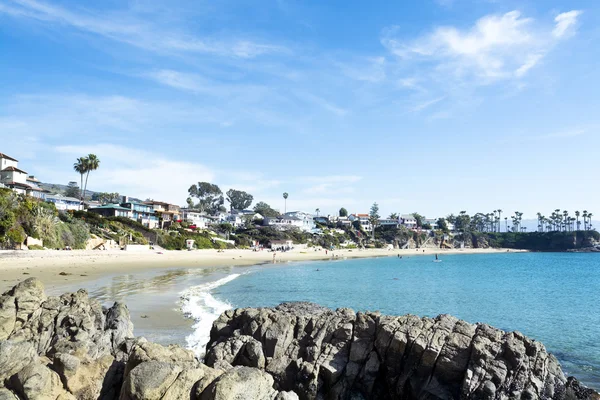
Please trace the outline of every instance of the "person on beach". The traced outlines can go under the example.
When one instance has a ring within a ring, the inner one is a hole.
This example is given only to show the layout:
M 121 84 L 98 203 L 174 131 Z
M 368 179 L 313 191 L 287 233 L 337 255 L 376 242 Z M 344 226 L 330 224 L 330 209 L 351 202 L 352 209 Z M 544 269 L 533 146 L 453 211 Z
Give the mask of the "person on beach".
M 276 252 L 274 252 L 273 255 L 273 265 L 275 263 L 276 257 Z

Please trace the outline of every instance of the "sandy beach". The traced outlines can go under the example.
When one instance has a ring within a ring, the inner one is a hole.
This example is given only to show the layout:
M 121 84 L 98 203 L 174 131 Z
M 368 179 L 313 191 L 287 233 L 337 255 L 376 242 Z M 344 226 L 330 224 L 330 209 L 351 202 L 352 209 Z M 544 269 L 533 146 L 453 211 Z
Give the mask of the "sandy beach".
M 153 269 L 184 268 L 198 268 L 253 265 L 273 262 L 273 253 L 266 251 L 255 252 L 250 250 L 233 249 L 220 252 L 216 250 L 175 251 L 163 251 L 131 252 L 115 250 L 107 251 L 86 251 L 82 250 L 64 251 L 51 250 L 33 251 L 0 251 L 0 292 L 3 292 L 22 280 L 32 277 L 38 277 L 47 287 L 67 283 L 72 284 L 93 280 L 109 275 L 134 273 Z M 346 258 L 389 257 L 421 255 L 449 254 L 502 253 L 507 249 L 454 249 L 450 250 L 427 248 L 418 250 L 413 249 L 391 250 L 384 249 L 344 250 L 330 251 L 307 249 L 275 253 L 275 263 L 282 263 L 296 261 L 327 260 L 333 257 Z

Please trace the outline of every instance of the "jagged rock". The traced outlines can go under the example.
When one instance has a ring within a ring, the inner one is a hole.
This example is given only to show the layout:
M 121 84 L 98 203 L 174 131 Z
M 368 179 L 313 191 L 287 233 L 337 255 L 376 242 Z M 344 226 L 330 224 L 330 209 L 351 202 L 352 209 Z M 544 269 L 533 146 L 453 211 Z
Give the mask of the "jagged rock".
M 247 336 L 231 337 L 216 345 L 207 356 L 206 363 L 213 366 L 218 363 L 218 369 L 226 370 L 231 368 L 235 365 L 254 367 L 263 369 L 265 366 L 265 358 L 263 353 L 262 344 L 254 338 Z
M 116 368 L 116 362 L 113 356 L 106 355 L 96 360 L 84 359 L 83 360 L 74 355 L 62 353 L 57 353 L 54 357 L 53 367 L 59 375 L 67 390 L 79 399 L 97 399 L 102 397 L 105 378 L 110 375 L 109 372 L 111 368 Z M 105 388 L 104 392 L 110 392 L 110 384 Z
M 532 340 L 517 332 L 507 333 L 484 324 L 472 325 L 448 315 L 441 315 L 435 318 L 421 318 L 409 315 L 399 317 L 385 316 L 375 313 L 355 313 L 347 309 L 332 310 L 304 303 L 297 304 L 291 303 L 274 308 L 242 309 L 226 312 L 215 321 L 207 349 L 206 363 L 215 367 L 245 365 L 244 344 L 256 341 L 261 343 L 265 358 L 264 370 L 274 377 L 274 387 L 278 390 L 294 390 L 302 399 L 349 398 L 460 399 L 540 399 L 593 398 L 597 393 L 588 389 L 580 390 L 574 380 L 568 384 L 557 360 L 547 352 L 542 344 Z
M 238 367 L 229 370 L 220 376 L 203 391 L 200 397 L 201 400 L 227 400 L 231 399 L 242 400 L 262 400 L 285 399 L 298 399 L 297 395 L 290 393 L 283 394 L 273 389 L 273 377 L 261 370 L 249 367 Z
M 194 357 L 194 353 L 176 346 L 161 346 L 133 336 L 133 328 L 126 305 L 118 303 L 105 310 L 83 290 L 58 297 L 45 297 L 41 283 L 34 279 L 28 279 L 0 296 L 0 399 L 98 399 L 102 400 L 157 399 L 267 399 L 271 400 L 314 399 L 502 399 L 600 400 L 598 393 L 581 385 L 573 378 L 566 379 L 557 360 L 539 343 L 517 332 L 507 333 L 484 324 L 473 325 L 447 315 L 427 319 L 409 315 L 397 317 L 371 313 L 356 313 L 348 309 L 334 310 L 308 303 L 285 303 L 275 308 L 228 310 L 214 322 L 204 365 Z
M 9 390 L 4 388 L 0 388 L 0 400 L 19 400 L 16 394 Z
M 38 363 L 31 363 L 20 371 L 12 378 L 12 386 L 19 395 L 25 399 L 30 400 L 58 400 L 77 399 L 72 395 L 64 390 L 62 383 L 58 374 L 42 364 Z
M 32 344 L 28 342 L 17 342 L 10 340 L 2 340 L 0 343 L 0 387 L 12 376 L 37 359 L 37 355 Z

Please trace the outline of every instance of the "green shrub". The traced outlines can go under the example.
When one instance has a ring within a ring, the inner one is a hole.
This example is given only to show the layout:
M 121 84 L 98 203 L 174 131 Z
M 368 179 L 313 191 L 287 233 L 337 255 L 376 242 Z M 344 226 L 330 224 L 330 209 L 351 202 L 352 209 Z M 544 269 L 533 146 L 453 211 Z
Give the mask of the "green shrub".
M 24 230 L 20 226 L 16 226 L 9 229 L 6 235 L 7 238 L 11 247 L 14 247 L 19 244 L 23 243 L 26 237 Z
M 43 247 L 39 245 L 32 245 L 28 246 L 28 249 L 31 250 L 44 250 L 44 247 Z

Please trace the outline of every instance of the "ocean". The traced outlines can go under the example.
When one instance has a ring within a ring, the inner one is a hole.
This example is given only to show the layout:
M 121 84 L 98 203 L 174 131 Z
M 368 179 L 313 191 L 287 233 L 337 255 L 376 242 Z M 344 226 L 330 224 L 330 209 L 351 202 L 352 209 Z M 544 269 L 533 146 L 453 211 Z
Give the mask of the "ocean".
M 228 308 L 275 306 L 282 302 L 293 301 L 309 301 L 333 308 L 349 307 L 357 311 L 378 311 L 392 315 L 412 314 L 431 317 L 441 314 L 451 314 L 472 323 L 481 322 L 509 331 L 516 330 L 544 343 L 547 349 L 557 357 L 567 374 L 573 375 L 589 386 L 600 390 L 600 255 L 585 253 L 509 253 L 505 254 L 441 255 L 442 262 L 434 263 L 431 256 L 396 257 L 292 263 L 252 268 L 230 274 L 209 284 L 205 283 L 182 292 L 183 310 L 195 320 L 194 332 L 187 336 L 187 345 L 201 354 L 207 341 L 212 318 Z

